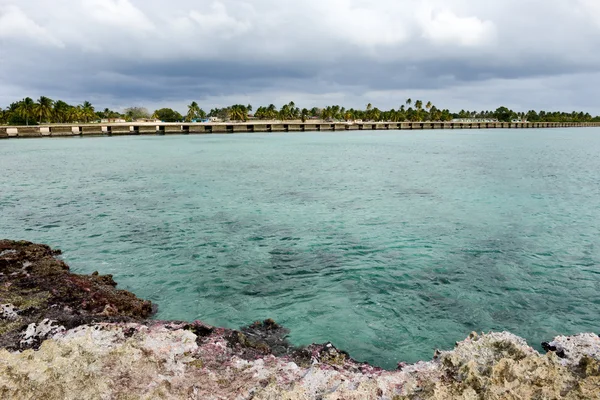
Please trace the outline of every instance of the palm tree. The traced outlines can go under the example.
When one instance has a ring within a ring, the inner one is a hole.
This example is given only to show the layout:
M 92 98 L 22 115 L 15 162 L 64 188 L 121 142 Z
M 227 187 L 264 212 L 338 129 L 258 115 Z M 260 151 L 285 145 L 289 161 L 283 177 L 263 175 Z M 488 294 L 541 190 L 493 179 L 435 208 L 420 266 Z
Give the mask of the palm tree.
M 187 122 L 191 122 L 192 120 L 196 120 L 199 116 L 199 112 L 200 108 L 197 102 L 193 101 L 189 106 L 188 104 L 188 112 L 186 116 L 186 120 Z
M 396 110 L 394 109 L 389 110 L 389 111 L 382 113 L 383 118 L 385 121 L 396 122 L 398 121 L 398 114 Z
M 410 98 L 409 97 L 406 101 L 406 104 L 409 108 L 412 104 L 412 99 Z
M 83 110 L 81 105 L 77 105 L 77 106 L 71 108 L 70 113 L 70 120 L 73 122 L 83 122 L 84 120 L 84 115 Z
M 79 122 L 83 120 L 82 116 L 83 114 L 81 105 L 78 105 L 78 106 L 70 108 L 68 116 L 69 121 L 74 122 Z
M 374 114 L 372 105 L 369 103 L 365 111 L 365 118 L 368 120 L 372 120 L 374 119 L 373 114 Z
M 430 109 L 430 120 L 437 121 L 441 120 L 442 112 L 434 106 L 433 105 Z
M 262 120 L 266 119 L 266 108 L 260 105 L 256 111 L 255 110 L 254 117 L 259 119 Z
M 86 123 L 96 118 L 95 111 L 93 105 L 88 101 L 84 101 L 82 105 L 81 106 L 80 119 L 83 119 Z
M 279 116 L 281 120 L 285 120 L 289 119 L 290 120 L 299 118 L 301 115 L 300 109 L 296 107 L 294 102 L 292 101 L 288 104 L 286 104 L 282 106 L 279 112 Z
M 376 106 L 371 112 L 373 122 L 374 121 L 380 121 L 381 119 L 381 112 Z
M 398 111 L 398 121 L 405 121 L 406 119 L 406 117 L 405 108 L 403 104 Z
M 332 118 L 336 120 L 339 120 L 340 118 L 340 111 L 341 109 L 339 105 L 334 105 L 336 106 L 332 106 L 331 111 L 332 109 Z
M 432 101 L 428 101 L 425 107 L 429 112 L 433 106 L 431 102 Z
M 281 108 L 279 112 L 279 118 L 283 121 L 285 121 L 290 116 L 290 112 L 289 108 L 290 108 L 288 104 L 284 104 Z
M 422 121 L 423 119 L 423 103 L 421 100 L 417 100 L 416 102 L 415 100 L 416 115 L 416 120 L 418 121 Z
M 4 125 L 7 124 L 10 117 L 10 113 L 9 109 L 7 109 L 5 110 L 0 108 L 0 125 Z
M 248 115 L 248 110 L 247 106 L 237 104 L 232 106 L 229 109 L 229 118 L 235 121 L 247 121 Z
M 16 109 L 16 112 L 26 119 L 26 125 L 29 125 L 28 120 L 29 122 L 29 118 L 33 116 L 36 108 L 36 104 L 35 103 L 30 97 L 27 97 L 21 101 L 18 105 Z
M 38 100 L 35 111 L 39 119 L 39 123 L 45 120 L 47 121 L 52 116 L 54 101 L 46 96 L 41 96 Z
M 275 105 L 274 104 L 270 104 L 267 108 L 266 111 L 266 115 L 267 119 L 273 120 L 277 118 L 277 110 Z
M 346 121 L 350 121 L 355 119 L 353 110 L 347 110 L 343 115 L 344 120 Z
M 414 122 L 418 120 L 418 115 L 416 110 L 414 110 L 411 106 L 406 112 L 406 119 L 407 119 L 412 122 Z
M 301 119 L 303 123 L 309 118 L 310 114 L 309 110 L 305 108 L 304 107 L 301 111 Z
M 66 122 L 70 106 L 65 102 L 61 100 L 59 100 L 54 103 L 53 116 L 54 121 L 62 123 Z

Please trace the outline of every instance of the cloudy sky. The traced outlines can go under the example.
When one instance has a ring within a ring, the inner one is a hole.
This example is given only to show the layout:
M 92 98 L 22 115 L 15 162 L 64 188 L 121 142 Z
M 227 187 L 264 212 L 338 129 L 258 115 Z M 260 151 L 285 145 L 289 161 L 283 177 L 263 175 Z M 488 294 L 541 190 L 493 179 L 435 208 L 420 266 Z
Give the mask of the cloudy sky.
M 42 95 L 75 103 L 90 100 L 99 108 L 116 108 L 138 105 L 152 109 L 169 105 L 184 112 L 186 104 L 195 99 L 205 109 L 237 103 L 280 105 L 293 100 L 301 107 L 337 104 L 361 108 L 370 102 L 381 108 L 398 107 L 408 97 L 430 100 L 440 108 L 490 109 L 502 105 L 525 111 L 529 109 L 583 110 L 600 115 L 600 98 L 597 94 L 600 83 L 600 0 L 251 0 L 0 0 L 0 107 L 27 96 L 36 98 Z

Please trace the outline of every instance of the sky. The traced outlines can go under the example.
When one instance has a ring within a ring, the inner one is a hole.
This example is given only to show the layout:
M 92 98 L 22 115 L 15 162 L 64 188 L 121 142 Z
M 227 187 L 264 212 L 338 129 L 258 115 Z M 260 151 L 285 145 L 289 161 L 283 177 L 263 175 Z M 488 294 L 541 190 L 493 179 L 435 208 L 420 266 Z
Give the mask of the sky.
M 335 105 L 364 109 L 368 102 L 382 109 L 397 108 L 408 98 L 430 101 L 439 108 L 481 110 L 507 106 L 518 111 L 541 110 L 584 111 L 600 115 L 600 96 L 596 95 L 600 82 L 600 0 L 255 0 L 251 1 L 219 0 L 0 0 L 0 108 L 27 96 L 37 99 L 42 95 L 76 104 L 89 100 L 99 109 L 141 106 L 151 110 L 167 106 L 184 112 L 192 100 L 207 110 L 236 103 L 279 106 L 292 100 L 300 107 Z

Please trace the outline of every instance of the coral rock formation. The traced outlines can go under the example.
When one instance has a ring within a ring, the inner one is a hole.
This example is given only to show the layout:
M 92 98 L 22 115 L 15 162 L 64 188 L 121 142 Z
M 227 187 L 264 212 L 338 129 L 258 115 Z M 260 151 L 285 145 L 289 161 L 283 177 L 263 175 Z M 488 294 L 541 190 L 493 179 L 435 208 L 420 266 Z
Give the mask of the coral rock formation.
M 189 323 L 146 320 L 151 310 L 150 304 L 115 289 L 112 277 L 84 277 L 70 274 L 66 265 L 53 257 L 55 253 L 45 246 L 5 241 L 0 243 L 0 319 L 2 347 L 0 351 L 0 398 L 15 399 L 121 399 L 143 398 L 192 399 L 387 399 L 600 399 L 600 338 L 594 334 L 560 337 L 544 344 L 547 354 L 539 354 L 522 339 L 510 333 L 472 334 L 450 351 L 436 352 L 432 361 L 410 365 L 400 364 L 398 371 L 386 371 L 358 362 L 329 343 L 297 349 L 286 340 L 287 330 L 271 320 L 255 323 L 238 331 L 209 326 L 200 322 Z M 61 298 L 66 292 L 47 285 L 60 279 L 73 283 L 69 288 L 75 292 Z
M 0 242 L 0 346 L 11 349 L 24 349 L 30 346 L 39 345 L 40 341 L 30 337 L 21 341 L 25 329 L 36 331 L 41 329 L 38 325 L 51 323 L 69 329 L 86 323 L 142 321 L 152 315 L 152 306 L 150 302 L 139 299 L 129 292 L 115 289 L 116 284 L 110 275 L 102 276 L 96 273 L 91 276 L 78 275 L 70 273 L 67 264 L 55 257 L 61 252 L 44 245 L 4 240 Z

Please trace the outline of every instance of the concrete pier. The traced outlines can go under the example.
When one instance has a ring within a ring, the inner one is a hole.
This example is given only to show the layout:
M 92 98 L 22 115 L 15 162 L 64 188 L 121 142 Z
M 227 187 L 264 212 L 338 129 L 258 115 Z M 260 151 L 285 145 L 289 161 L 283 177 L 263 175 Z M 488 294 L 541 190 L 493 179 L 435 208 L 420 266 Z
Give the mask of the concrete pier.
M 485 129 L 539 129 L 573 127 L 600 127 L 600 122 L 573 123 L 557 122 L 515 123 L 511 122 L 466 123 L 462 122 L 385 122 L 341 123 L 289 122 L 283 121 L 274 123 L 270 122 L 253 121 L 248 123 L 158 123 L 150 124 L 146 123 L 92 124 L 57 124 L 37 126 L 0 126 L 0 138 L 22 138 L 92 136 L 149 135 L 182 134 L 214 134 L 264 132 L 342 132 L 364 130 L 426 130 Z
M 156 134 L 158 130 L 158 127 L 156 126 L 139 126 L 139 131 L 138 129 L 139 134 Z
M 29 126 L 31 127 L 24 127 L 18 128 L 17 133 L 18 137 L 40 137 L 42 136 L 41 132 L 41 128 L 37 127 L 33 127 Z
M 73 136 L 73 132 L 72 127 L 68 126 L 50 126 L 49 129 L 50 132 L 50 136 L 56 137 L 65 136 Z
M 182 126 L 180 125 L 165 125 L 164 128 L 164 133 L 167 134 L 181 134 L 183 133 Z
M 228 125 L 227 128 L 227 132 L 230 133 L 241 133 L 248 132 L 248 126 L 246 125 L 239 125 L 235 124 L 237 125 Z

